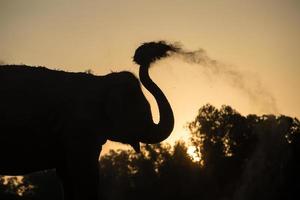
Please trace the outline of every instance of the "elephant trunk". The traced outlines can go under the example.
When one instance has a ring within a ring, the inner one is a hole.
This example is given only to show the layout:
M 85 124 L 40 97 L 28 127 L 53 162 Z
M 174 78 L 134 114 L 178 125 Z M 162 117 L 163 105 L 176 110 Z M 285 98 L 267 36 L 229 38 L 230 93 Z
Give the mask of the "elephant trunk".
M 169 102 L 164 94 L 161 90 L 151 79 L 149 75 L 149 71 L 150 63 L 149 64 L 145 64 L 140 66 L 139 73 L 140 80 L 141 82 L 144 86 L 154 97 L 157 103 L 159 111 L 159 120 L 158 124 L 155 124 L 152 120 L 152 123 L 149 128 L 145 132 L 144 136 L 141 140 L 141 142 L 151 144 L 158 143 L 166 139 L 171 133 L 173 129 L 174 125 L 174 117 L 172 109 Z

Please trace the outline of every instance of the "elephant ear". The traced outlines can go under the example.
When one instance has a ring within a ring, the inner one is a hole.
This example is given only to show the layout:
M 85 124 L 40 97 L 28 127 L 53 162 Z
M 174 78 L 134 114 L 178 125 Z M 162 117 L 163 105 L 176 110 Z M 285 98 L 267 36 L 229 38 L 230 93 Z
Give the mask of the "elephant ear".
M 106 113 L 109 121 L 111 133 L 109 133 L 109 139 L 115 141 L 123 143 L 130 144 L 136 152 L 140 152 L 140 146 L 137 134 L 139 134 L 136 129 L 137 125 L 137 116 L 140 109 L 135 109 L 139 107 L 136 96 L 136 92 L 130 86 L 122 84 L 115 87 L 110 91 L 107 97 L 105 109 L 106 109 Z
M 114 88 L 109 92 L 107 96 L 106 103 L 105 107 L 107 116 L 110 123 L 109 123 L 111 127 L 110 128 L 114 133 L 119 131 L 124 130 L 124 120 L 125 115 L 124 110 L 124 102 L 126 97 L 124 97 L 124 95 L 121 89 L 117 88 Z M 122 133 L 118 133 L 116 134 L 120 134 Z

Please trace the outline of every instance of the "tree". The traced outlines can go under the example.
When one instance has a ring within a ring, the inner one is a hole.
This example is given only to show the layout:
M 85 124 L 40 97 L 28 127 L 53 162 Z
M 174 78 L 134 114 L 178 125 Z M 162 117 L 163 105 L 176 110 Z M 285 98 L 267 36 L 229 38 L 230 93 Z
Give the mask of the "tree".
M 199 108 L 199 112 L 194 121 L 189 124 L 192 135 L 192 141 L 194 145 L 198 147 L 204 166 L 205 175 L 210 178 L 207 178 L 209 187 L 214 191 L 213 199 L 227 198 L 232 199 L 280 199 L 288 195 L 295 196 L 300 185 L 294 179 L 300 180 L 299 171 L 299 148 L 300 124 L 298 119 L 285 116 L 264 115 L 262 116 L 253 115 L 243 116 L 229 106 L 223 106 L 219 109 L 209 104 Z
M 21 177 L 16 177 L 14 176 L 10 177 L 0 176 L 0 199 L 11 200 L 26 200 L 29 195 L 31 194 L 31 190 L 33 187 L 27 180 Z
M 222 106 L 219 110 L 208 103 L 200 108 L 197 116 L 189 125 L 192 145 L 194 145 L 201 160 L 195 162 L 187 152 L 187 144 L 179 140 L 173 147 L 167 144 L 141 145 L 141 154 L 137 154 L 132 150 L 121 150 L 111 151 L 100 159 L 100 176 L 101 184 L 99 190 L 103 200 L 137 200 L 141 199 L 148 200 L 182 199 L 193 200 L 199 199 L 206 200 L 220 200 L 231 199 L 236 200 L 261 199 L 265 200 L 294 199 L 300 199 L 300 123 L 298 119 L 282 115 L 278 116 L 272 115 L 250 115 L 244 116 L 229 106 Z M 41 199 L 60 199 L 60 191 L 58 181 L 52 170 L 29 175 L 24 178 L 24 184 L 34 184 L 33 195 L 21 197 L 17 196 L 6 196 L 0 199 L 25 199 L 29 197 L 36 200 Z M 13 186 L 13 180 L 9 187 L 0 183 L 0 192 Z

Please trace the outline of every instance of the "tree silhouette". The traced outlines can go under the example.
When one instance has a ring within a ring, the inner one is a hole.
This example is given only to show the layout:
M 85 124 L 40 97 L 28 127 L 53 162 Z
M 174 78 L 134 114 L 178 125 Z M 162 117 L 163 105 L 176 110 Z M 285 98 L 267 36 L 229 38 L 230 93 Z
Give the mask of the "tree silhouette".
M 299 147 L 300 125 L 298 119 L 285 116 L 263 115 L 264 116 L 249 115 L 245 117 L 240 114 L 229 106 L 222 106 L 221 109 L 217 109 L 213 106 L 208 104 L 199 109 L 198 114 L 194 121 L 189 124 L 192 135 L 192 142 L 198 149 L 205 167 L 203 168 L 205 176 L 209 177 L 207 184 L 209 185 L 214 199 L 228 198 L 233 199 L 280 199 L 287 196 L 297 195 L 296 188 L 299 188 L 299 184 L 294 181 L 299 179 L 298 164 Z
M 219 109 L 209 104 L 201 107 L 195 119 L 189 125 L 191 136 L 190 143 L 194 146 L 201 161 L 194 161 L 187 152 L 188 145 L 180 140 L 173 146 L 166 144 L 145 145 L 141 146 L 141 153 L 137 154 L 132 150 L 113 150 L 100 158 L 100 178 L 101 182 L 99 190 L 103 200 L 112 200 L 141 199 L 148 200 L 183 199 L 194 200 L 198 199 L 209 200 L 214 199 L 218 200 L 231 199 L 235 200 L 262 199 L 300 199 L 300 178 L 300 123 L 298 119 L 282 115 L 278 116 L 270 115 L 250 115 L 244 116 L 229 106 L 223 106 Z M 26 183 L 36 185 L 31 196 L 28 194 L 21 198 L 15 196 L 11 199 L 59 199 L 61 191 L 57 182 L 54 171 L 45 171 L 25 177 Z M 4 186 L 0 184 L 2 192 Z
M 32 193 L 32 185 L 27 181 L 29 180 L 25 179 L 20 180 L 19 178 L 15 177 L 10 177 L 0 176 L 0 199 L 7 200 L 18 200 L 22 199 L 25 200 L 30 198 L 28 198 Z

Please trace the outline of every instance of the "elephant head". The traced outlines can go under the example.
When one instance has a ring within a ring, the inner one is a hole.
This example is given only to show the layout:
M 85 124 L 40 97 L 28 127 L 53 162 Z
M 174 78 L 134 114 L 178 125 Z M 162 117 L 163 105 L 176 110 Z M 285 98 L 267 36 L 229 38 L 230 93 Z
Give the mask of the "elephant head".
M 109 139 L 129 144 L 137 151 L 139 151 L 139 142 L 150 144 L 158 143 L 166 139 L 172 132 L 174 125 L 174 115 L 169 101 L 161 90 L 152 80 L 149 75 L 149 68 L 154 61 L 163 57 L 167 56 L 169 52 L 175 51 L 175 47 L 168 45 L 163 42 L 151 42 L 149 43 L 145 43 L 136 50 L 133 60 L 139 65 L 139 78 L 144 87 L 152 94 L 155 99 L 158 106 L 159 114 L 159 121 L 156 125 L 153 120 L 149 103 L 148 102 L 143 94 L 138 81 L 131 73 L 125 72 L 124 76 L 131 76 L 131 78 L 119 78 L 120 85 L 114 88 L 113 96 L 110 100 L 111 106 L 108 106 L 109 110 L 108 113 L 113 113 L 113 117 L 116 122 L 115 127 L 119 127 L 117 131 L 114 131 L 116 135 L 109 138 Z M 120 132 L 124 133 L 124 129 L 130 132 L 122 135 Z M 116 91 L 116 88 L 122 88 L 120 89 Z M 117 115 L 119 119 L 115 119 Z M 133 123 L 135 127 L 131 127 Z M 122 74 L 118 73 L 119 77 Z M 119 96 L 123 96 L 120 99 Z M 121 126 L 120 123 L 124 123 Z

